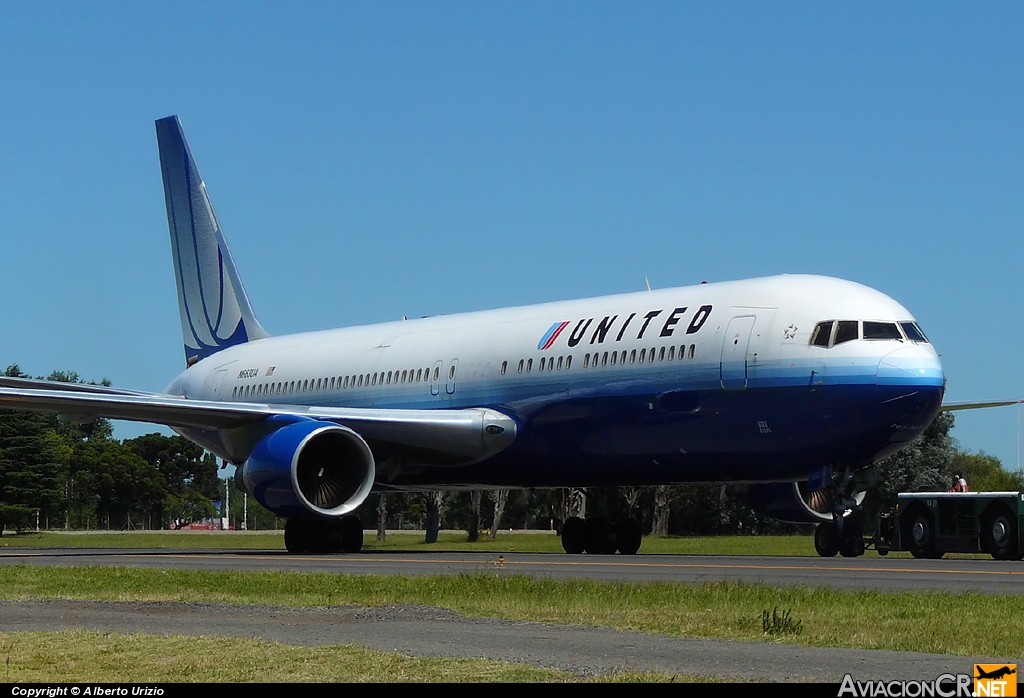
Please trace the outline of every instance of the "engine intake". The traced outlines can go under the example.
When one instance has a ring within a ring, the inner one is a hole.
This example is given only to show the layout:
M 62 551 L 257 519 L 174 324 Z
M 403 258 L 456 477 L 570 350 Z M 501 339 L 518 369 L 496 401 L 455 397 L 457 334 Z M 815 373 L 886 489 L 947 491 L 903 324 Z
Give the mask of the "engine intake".
M 784 522 L 800 524 L 811 523 L 815 524 L 833 520 L 833 512 L 837 504 L 837 489 L 832 483 L 829 470 L 825 470 L 807 481 L 763 484 L 744 487 L 740 493 L 746 504 L 756 512 Z M 866 495 L 866 490 L 857 490 L 852 495 L 853 504 L 860 506 Z
M 320 421 L 309 420 L 297 422 L 282 427 L 259 441 L 241 468 L 242 486 L 263 506 L 280 516 L 307 516 L 340 517 L 356 509 L 370 493 L 375 477 L 375 461 L 369 446 L 359 434 L 344 426 Z

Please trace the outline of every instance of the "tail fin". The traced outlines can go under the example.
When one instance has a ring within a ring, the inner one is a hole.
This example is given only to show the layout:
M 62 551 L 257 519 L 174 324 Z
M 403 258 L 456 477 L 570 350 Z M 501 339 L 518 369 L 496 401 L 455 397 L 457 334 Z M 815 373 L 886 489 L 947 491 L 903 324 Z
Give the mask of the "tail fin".
M 221 231 L 201 177 L 177 116 L 169 116 L 155 121 L 179 303 L 186 362 L 188 366 L 225 348 L 269 336 L 255 317 Z

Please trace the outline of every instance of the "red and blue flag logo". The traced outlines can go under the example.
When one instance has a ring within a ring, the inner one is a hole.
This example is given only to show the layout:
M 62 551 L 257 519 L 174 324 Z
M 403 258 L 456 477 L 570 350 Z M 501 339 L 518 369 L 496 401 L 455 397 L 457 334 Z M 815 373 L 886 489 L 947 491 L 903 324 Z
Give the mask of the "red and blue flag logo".
M 545 350 L 550 348 L 554 343 L 560 334 L 570 322 L 568 321 L 554 323 L 542 337 L 537 346 L 538 350 Z

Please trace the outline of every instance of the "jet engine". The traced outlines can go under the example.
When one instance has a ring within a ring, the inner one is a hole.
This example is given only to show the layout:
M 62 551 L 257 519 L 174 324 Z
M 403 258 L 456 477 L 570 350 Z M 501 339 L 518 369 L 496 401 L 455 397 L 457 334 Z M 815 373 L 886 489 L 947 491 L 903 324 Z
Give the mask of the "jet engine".
M 375 477 L 375 461 L 370 448 L 361 436 L 349 428 L 329 422 L 305 420 L 283 426 L 257 442 L 250 456 L 236 472 L 236 480 L 241 480 L 240 485 L 262 505 L 279 516 L 290 517 L 340 517 L 356 509 L 370 493 Z
M 806 481 L 771 483 L 745 486 L 738 491 L 742 499 L 754 511 L 781 521 L 800 524 L 816 524 L 833 520 L 833 513 L 860 506 L 863 502 L 868 488 L 868 478 L 859 474 L 840 476 L 834 475 L 831 468 L 824 468 Z

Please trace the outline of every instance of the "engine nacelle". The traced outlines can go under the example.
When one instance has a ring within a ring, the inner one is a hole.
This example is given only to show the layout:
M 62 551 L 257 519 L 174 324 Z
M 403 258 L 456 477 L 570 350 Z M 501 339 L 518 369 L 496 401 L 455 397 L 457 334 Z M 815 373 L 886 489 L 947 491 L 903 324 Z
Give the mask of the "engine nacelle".
M 296 422 L 280 428 L 258 442 L 240 469 L 242 486 L 262 505 L 277 515 L 288 517 L 316 515 L 326 517 L 339 517 L 351 512 L 361 504 L 370 493 L 375 477 L 375 462 L 369 446 L 361 436 L 349 428 L 333 423 L 310 420 Z
M 746 504 L 756 512 L 784 522 L 802 524 L 832 521 L 836 502 L 835 488 L 832 486 L 831 469 L 825 469 L 807 481 L 753 485 L 742 488 L 741 496 Z M 862 504 L 866 494 L 866 490 L 858 490 L 852 496 L 853 503 L 858 506 Z

